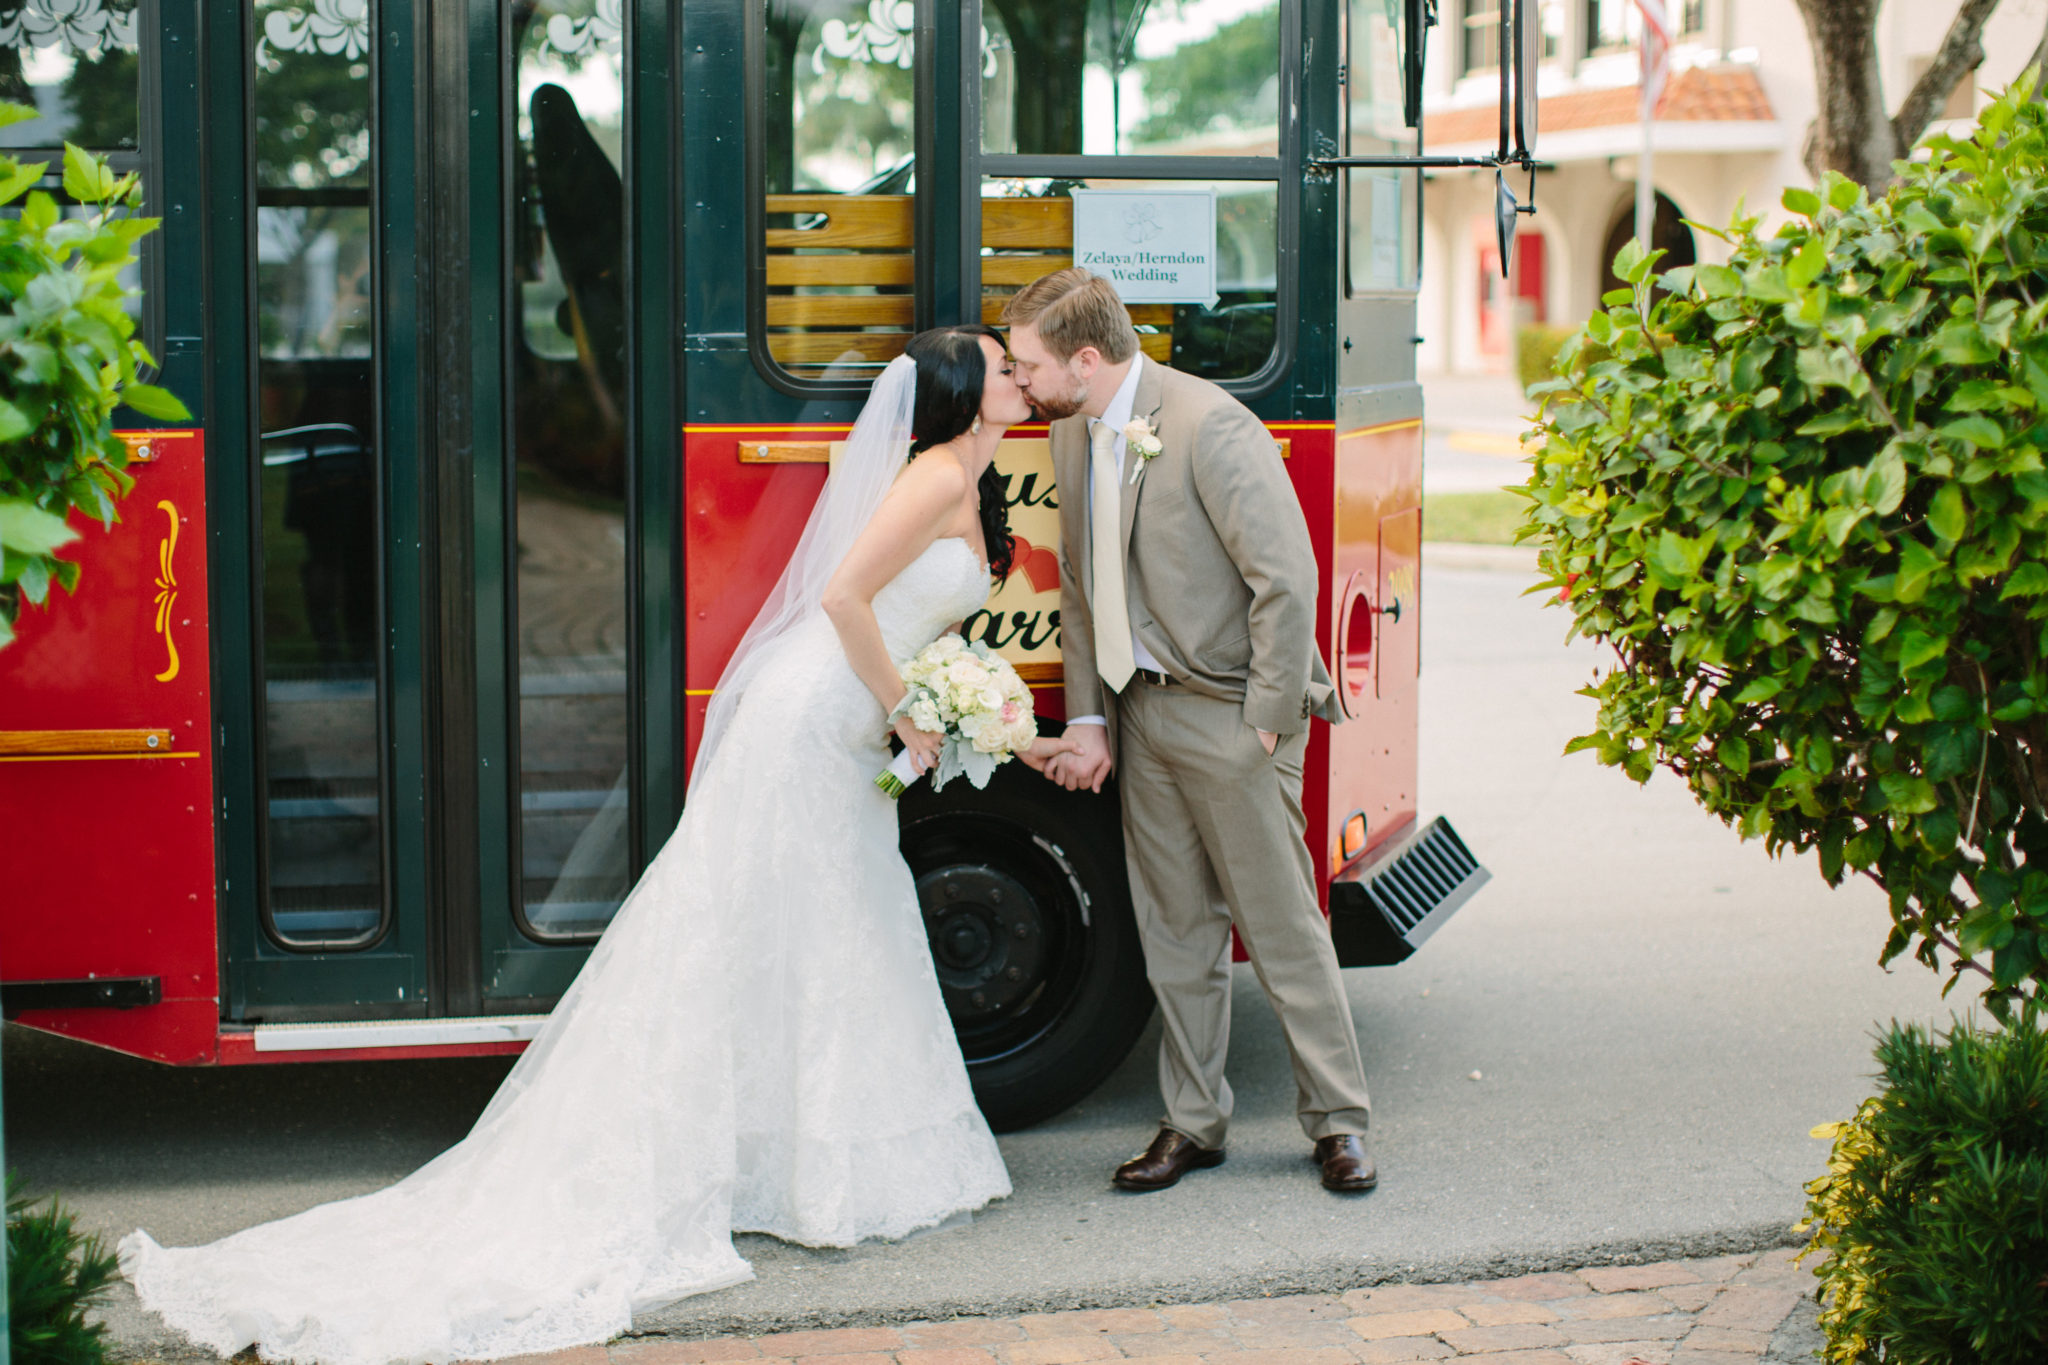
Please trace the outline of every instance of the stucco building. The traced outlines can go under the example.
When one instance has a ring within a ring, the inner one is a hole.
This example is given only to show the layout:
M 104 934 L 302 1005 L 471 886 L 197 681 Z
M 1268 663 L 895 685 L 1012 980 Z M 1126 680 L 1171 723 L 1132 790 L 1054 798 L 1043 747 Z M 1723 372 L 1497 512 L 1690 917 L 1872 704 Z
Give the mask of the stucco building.
M 1513 279 L 1502 280 L 1495 243 L 1492 172 L 1436 172 L 1425 197 L 1417 366 L 1425 372 L 1474 372 L 1507 368 L 1512 362 L 1512 331 L 1521 320 L 1578 323 L 1597 305 L 1614 251 L 1633 234 L 1636 172 L 1643 143 L 1637 46 L 1640 19 L 1633 0 L 1543 0 L 1538 156 L 1552 168 L 1536 178 L 1537 215 L 1523 220 Z M 1651 180 L 1658 196 L 1658 244 L 1712 261 L 1726 252 L 1716 238 L 1686 229 L 1679 218 L 1724 224 L 1739 206 L 1776 216 L 1785 186 L 1812 183 L 1801 150 L 1817 108 L 1816 79 L 1805 24 L 1793 0 L 1665 0 L 1677 33 L 1669 79 L 1653 119 Z M 1483 154 L 1495 147 L 1498 97 L 1497 28 L 1501 0 L 1443 0 L 1441 26 L 1432 33 L 1426 73 L 1424 144 L 1430 153 Z M 1999 88 L 2018 75 L 2048 26 L 2048 0 L 2003 0 L 1984 30 L 1985 63 L 1953 93 L 1932 129 L 1953 128 L 1987 102 L 1982 90 Z M 1941 43 L 1960 0 L 1889 0 L 1878 17 L 1877 35 L 1886 100 L 1895 112 Z M 1525 178 L 1511 174 L 1511 188 L 1526 199 Z

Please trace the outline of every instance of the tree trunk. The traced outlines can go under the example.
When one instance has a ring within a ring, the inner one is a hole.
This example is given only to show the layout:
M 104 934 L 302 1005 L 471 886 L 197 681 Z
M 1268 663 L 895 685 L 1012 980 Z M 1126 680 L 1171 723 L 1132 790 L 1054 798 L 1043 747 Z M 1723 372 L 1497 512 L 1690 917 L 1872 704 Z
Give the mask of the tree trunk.
M 1808 169 L 1816 174 L 1833 169 L 1866 186 L 1874 195 L 1880 193 L 1891 179 L 1890 163 L 1902 153 L 1886 108 L 1874 25 L 1881 0 L 1797 0 L 1808 30 L 1814 63 L 1819 107 L 1815 135 L 1810 139 Z
M 1907 155 L 1956 85 L 1983 62 L 1982 29 L 2000 0 L 1963 0 L 1932 62 L 1907 95 L 1895 120 L 1887 113 L 1874 25 L 1882 0 L 1797 0 L 1807 27 L 1815 68 L 1819 113 L 1806 147 L 1807 166 L 1815 174 L 1834 169 L 1863 185 L 1876 196 L 1893 180 L 1891 162 Z
M 1016 149 L 1022 154 L 1077 154 L 1083 151 L 1083 83 L 1087 52 L 1087 5 L 1076 0 L 993 0 L 1016 54 L 1018 83 L 1015 123 Z

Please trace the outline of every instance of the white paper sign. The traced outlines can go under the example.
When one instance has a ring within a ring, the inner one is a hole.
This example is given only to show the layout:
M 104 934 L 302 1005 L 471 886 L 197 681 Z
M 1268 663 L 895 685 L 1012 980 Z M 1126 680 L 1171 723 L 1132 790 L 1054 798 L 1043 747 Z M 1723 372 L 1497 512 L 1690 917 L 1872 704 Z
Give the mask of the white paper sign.
M 1216 198 L 1214 189 L 1072 190 L 1074 263 L 1110 280 L 1125 303 L 1194 303 L 1212 307 L 1219 299 L 1216 283 Z

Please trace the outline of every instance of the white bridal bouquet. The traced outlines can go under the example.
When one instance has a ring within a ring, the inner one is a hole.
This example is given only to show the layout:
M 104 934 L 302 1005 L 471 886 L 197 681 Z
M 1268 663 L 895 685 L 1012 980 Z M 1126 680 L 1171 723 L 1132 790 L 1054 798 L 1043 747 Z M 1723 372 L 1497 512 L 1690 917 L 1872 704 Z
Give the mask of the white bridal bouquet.
M 997 767 L 1033 742 L 1037 733 L 1030 689 L 1010 664 L 978 641 L 969 643 L 956 633 L 940 637 L 899 668 L 908 692 L 888 719 L 906 715 L 920 731 L 945 734 L 939 760 L 931 775 L 935 790 L 954 777 L 964 773 L 976 788 L 984 788 Z M 917 777 L 907 750 L 874 779 L 876 787 L 898 798 Z

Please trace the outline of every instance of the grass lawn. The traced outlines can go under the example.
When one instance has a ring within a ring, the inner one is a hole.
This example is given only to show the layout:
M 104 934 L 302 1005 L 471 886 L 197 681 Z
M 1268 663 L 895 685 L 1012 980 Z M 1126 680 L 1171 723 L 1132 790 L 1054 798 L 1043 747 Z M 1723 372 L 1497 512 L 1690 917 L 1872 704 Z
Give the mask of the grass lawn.
M 1426 497 L 1422 516 L 1424 540 L 1492 544 L 1512 544 L 1515 529 L 1520 525 L 1528 502 L 1524 497 L 1501 491 L 1438 494 Z

